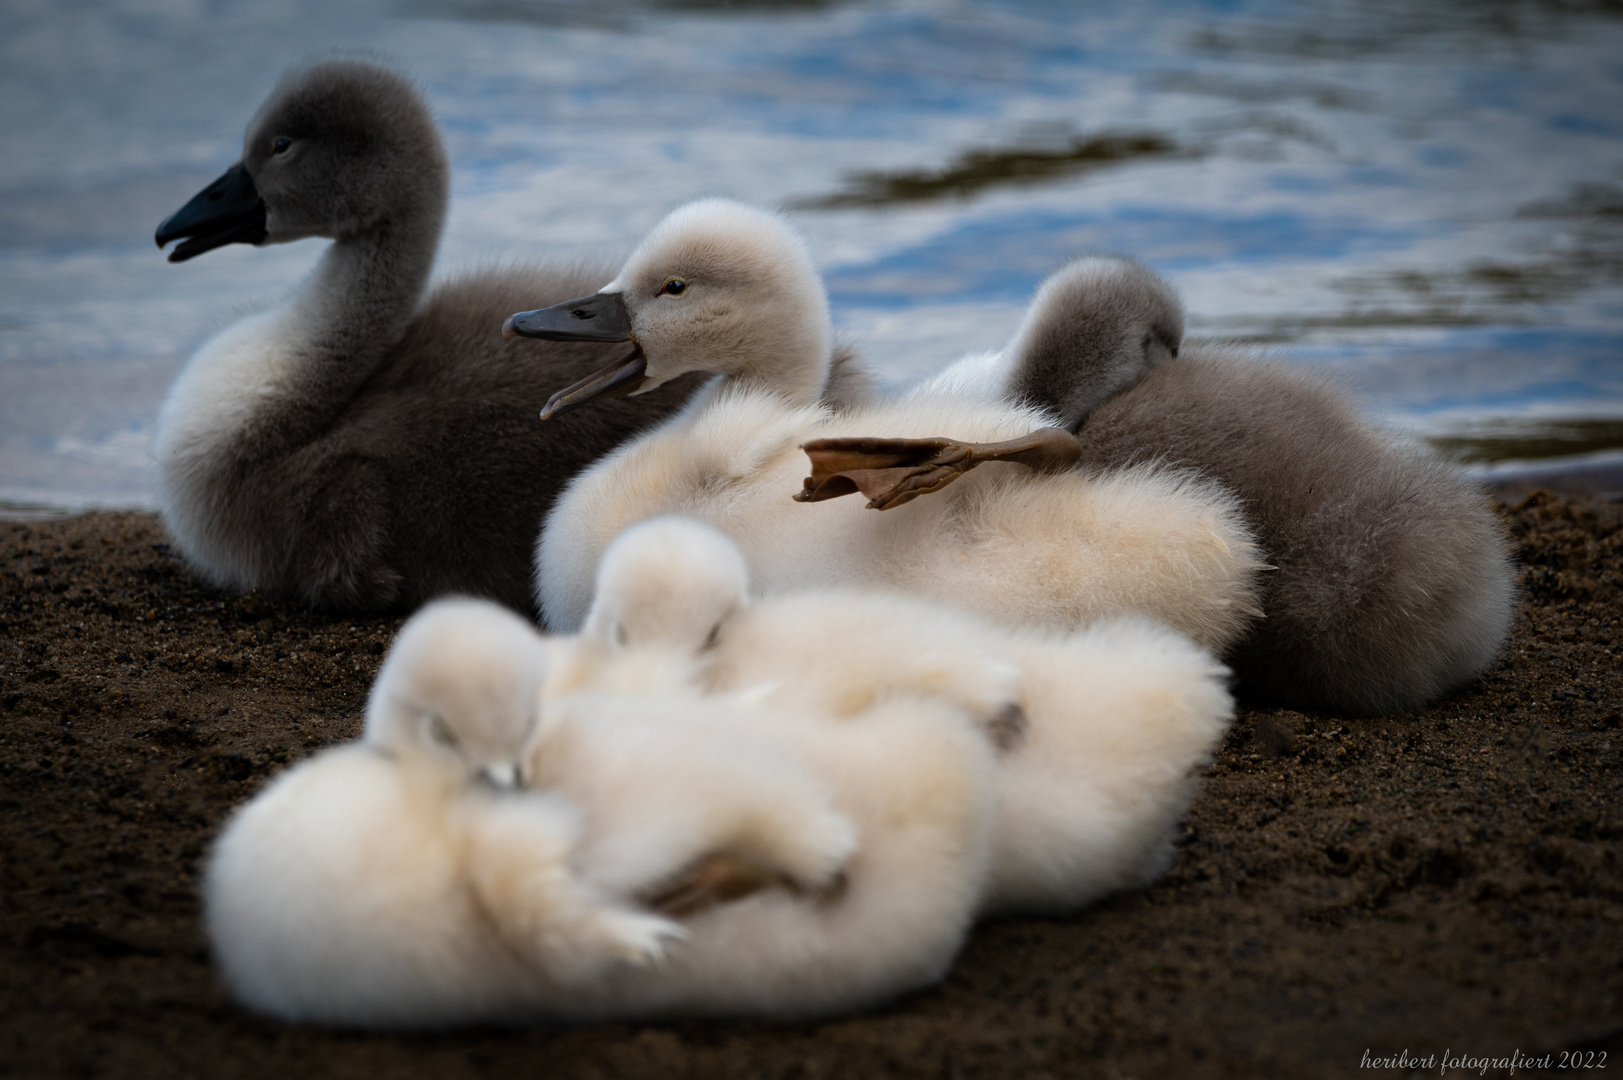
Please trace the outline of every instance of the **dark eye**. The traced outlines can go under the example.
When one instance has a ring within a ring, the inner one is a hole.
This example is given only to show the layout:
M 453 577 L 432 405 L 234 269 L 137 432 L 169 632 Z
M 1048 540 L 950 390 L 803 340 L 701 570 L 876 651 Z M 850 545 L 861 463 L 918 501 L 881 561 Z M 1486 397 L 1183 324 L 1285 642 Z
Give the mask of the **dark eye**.
M 707 651 L 714 648 L 718 643 L 722 625 L 719 621 L 717 624 L 712 627 L 707 637 L 701 646 L 700 651 Z
M 447 721 L 442 717 L 436 714 L 429 714 L 428 719 L 428 727 L 431 738 L 436 742 L 448 748 L 454 748 L 458 746 L 459 740 Z
M 274 140 L 272 148 L 273 154 L 278 155 L 286 153 L 290 148 L 292 144 L 291 138 L 283 137 L 279 137 Z
M 674 277 L 667 279 L 659 293 L 676 296 L 682 295 L 687 287 L 687 283 L 682 279 L 678 277 Z

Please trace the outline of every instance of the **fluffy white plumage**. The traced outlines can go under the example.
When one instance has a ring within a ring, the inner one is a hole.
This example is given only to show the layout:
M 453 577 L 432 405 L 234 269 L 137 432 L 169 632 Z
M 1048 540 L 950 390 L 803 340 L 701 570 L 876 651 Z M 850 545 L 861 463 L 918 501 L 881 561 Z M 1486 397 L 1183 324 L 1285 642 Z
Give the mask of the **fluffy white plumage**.
M 709 693 L 748 694 L 764 706 L 811 710 L 838 721 L 829 730 L 840 731 L 883 702 L 934 698 L 965 712 L 999 745 L 993 869 L 982 910 L 1070 910 L 1113 890 L 1146 884 L 1166 867 L 1173 829 L 1194 794 L 1196 770 L 1208 760 L 1233 716 L 1226 669 L 1182 634 L 1140 618 L 1112 619 L 1073 633 L 1008 629 L 916 597 L 840 589 L 783 594 L 749 602 L 747 576 L 737 549 L 726 536 L 696 521 L 669 516 L 638 524 L 611 543 L 598 572 L 596 598 L 580 643 L 557 663 L 548 688 L 557 691 L 612 685 L 652 689 L 685 661 Z
M 551 649 L 530 626 L 491 603 L 453 600 L 427 608 L 405 626 L 375 685 L 364 742 L 328 750 L 282 775 L 232 819 L 210 857 L 205 886 L 207 927 L 226 981 L 245 1004 L 283 1019 L 428 1028 L 470 1022 L 708 1013 L 802 1015 L 859 1007 L 940 978 L 955 953 L 975 911 L 989 855 L 991 758 L 984 741 L 961 711 L 929 700 L 888 702 L 845 731 L 829 732 L 820 718 L 664 688 L 660 695 L 580 694 L 547 701 L 538 719 L 534 695 Z M 509 792 L 491 781 L 520 749 L 527 790 Z
M 1242 634 L 1252 614 L 1259 560 L 1232 496 L 1191 474 L 1149 467 L 1099 474 L 1038 475 L 1014 464 L 986 464 L 938 494 L 880 513 L 851 498 L 808 504 L 790 501 L 809 468 L 799 445 L 811 438 L 846 436 L 921 437 L 940 435 L 984 443 L 1022 436 L 1053 421 L 1040 411 L 945 391 L 833 415 L 814 404 L 829 364 L 826 299 L 804 246 L 779 217 L 736 204 L 712 201 L 681 209 L 653 231 L 605 292 L 620 290 L 651 381 L 698 369 L 722 374 L 674 419 L 613 452 L 575 479 L 553 507 L 537 549 L 537 594 L 549 627 L 567 631 L 580 626 L 590 604 L 594 569 L 609 541 L 631 524 L 662 513 L 683 513 L 713 524 L 739 544 L 762 593 L 844 584 L 911 591 L 1009 623 L 1069 628 L 1128 611 L 1148 614 L 1219 650 Z M 663 295 L 660 283 L 680 276 L 682 296 Z
M 569 1005 L 616 966 L 651 964 L 681 931 L 677 924 L 605 898 L 576 876 L 567 865 L 581 828 L 576 810 L 560 798 L 531 794 L 502 794 L 458 785 L 423 759 L 405 763 L 361 742 L 333 748 L 288 770 L 234 816 L 212 851 L 204 882 L 206 928 L 226 983 L 245 1005 L 282 1019 L 380 1027 L 436 1027 L 475 1022 L 524 1020 Z
M 574 859 L 584 875 L 616 895 L 656 896 L 683 877 L 696 852 L 719 853 L 765 886 L 732 901 L 707 905 L 682 921 L 685 937 L 655 969 L 611 973 L 591 1011 L 598 1016 L 703 1015 L 807 1016 L 864 1007 L 940 979 L 957 953 L 984 891 L 994 797 L 991 753 L 963 711 L 937 701 L 898 698 L 870 708 L 857 723 L 831 727 L 822 716 L 710 698 L 685 698 L 669 688 L 656 697 L 578 695 L 553 703 L 538 748 L 537 776 L 583 806 L 588 827 Z M 546 737 L 555 703 L 582 721 L 571 736 Z M 811 799 L 796 797 L 808 776 L 828 801 L 818 813 Z M 605 721 L 628 726 L 623 747 L 601 739 Z M 589 741 L 561 754 L 558 749 L 583 736 Z M 647 758 L 629 763 L 625 750 Z
M 469 598 L 449 598 L 427 605 L 403 626 L 380 670 L 367 704 L 365 740 L 391 754 L 405 759 L 428 758 L 449 777 L 460 772 L 463 783 L 480 779 L 508 789 L 520 782 L 521 759 L 539 719 L 539 694 L 548 672 L 548 643 L 530 623 L 496 604 Z

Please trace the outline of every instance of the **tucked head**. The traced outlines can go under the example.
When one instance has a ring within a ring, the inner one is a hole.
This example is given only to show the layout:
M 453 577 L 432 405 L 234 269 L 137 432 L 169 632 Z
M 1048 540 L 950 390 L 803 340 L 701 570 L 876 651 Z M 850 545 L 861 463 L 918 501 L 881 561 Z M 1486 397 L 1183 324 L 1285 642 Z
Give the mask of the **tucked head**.
M 594 601 L 583 628 L 584 637 L 612 650 L 658 648 L 693 656 L 715 642 L 727 617 L 747 604 L 748 567 L 740 551 L 726 536 L 702 523 L 679 517 L 658 517 L 624 530 L 607 548 L 598 569 Z
M 1168 284 L 1153 272 L 1132 261 L 1108 256 L 1080 259 L 1052 275 L 1040 286 L 1024 321 L 1006 350 L 1010 381 L 1005 393 L 1009 399 L 1045 407 L 1058 414 L 1073 432 L 1100 403 L 1137 382 L 1157 364 L 1178 354 L 1183 332 L 1182 305 Z
M 826 295 L 806 244 L 781 216 L 737 202 L 711 198 L 675 210 L 644 239 L 613 281 L 593 296 L 509 317 L 504 333 L 552 340 L 631 341 L 634 350 L 610 367 L 556 394 L 543 414 L 544 418 L 607 395 L 645 392 L 688 372 L 703 371 L 754 381 L 778 391 L 797 405 L 816 401 L 827 380 L 832 339 Z
M 428 219 L 437 231 L 448 191 L 448 163 L 427 106 L 406 79 L 375 64 L 346 60 L 324 62 L 286 74 L 247 127 L 240 161 L 160 226 L 155 237 L 160 247 L 181 238 L 169 261 L 181 261 L 231 242 L 276 243 L 317 236 L 346 239 L 407 218 Z
M 461 781 L 483 780 L 501 787 L 514 787 L 522 778 L 520 763 L 525 745 L 539 721 L 539 694 L 547 672 L 546 642 L 527 621 L 492 602 L 460 598 L 435 601 L 411 618 L 401 630 L 378 675 L 367 708 L 365 739 L 406 761 L 428 764 Z

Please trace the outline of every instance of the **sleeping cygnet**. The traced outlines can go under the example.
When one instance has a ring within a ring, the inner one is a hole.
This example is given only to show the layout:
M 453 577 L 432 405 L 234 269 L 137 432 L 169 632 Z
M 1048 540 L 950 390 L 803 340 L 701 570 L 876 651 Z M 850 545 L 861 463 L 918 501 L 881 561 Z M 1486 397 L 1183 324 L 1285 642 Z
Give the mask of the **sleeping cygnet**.
M 245 1005 L 282 1019 L 383 1027 L 434 1027 L 481 1021 L 517 1021 L 545 1014 L 614 968 L 652 965 L 683 932 L 674 921 L 609 899 L 577 878 L 567 862 L 582 832 L 579 812 L 559 796 L 502 790 L 516 784 L 518 754 L 535 721 L 536 689 L 545 672 L 541 638 L 528 624 L 493 604 L 453 600 L 432 605 L 407 624 L 381 671 L 369 702 L 364 739 L 327 750 L 285 772 L 232 817 L 210 856 L 204 884 L 206 927 L 226 983 Z
M 955 709 L 930 704 L 890 709 L 842 741 L 790 716 L 767 721 L 759 708 L 691 695 L 577 695 L 536 708 L 549 646 L 528 624 L 488 603 L 453 600 L 432 605 L 405 626 L 374 687 L 363 742 L 327 751 L 283 775 L 233 818 L 210 859 L 206 887 L 208 929 L 227 982 L 245 1004 L 284 1019 L 397 1027 L 703 1013 L 803 1014 L 857 1007 L 932 981 L 946 970 L 970 922 L 986 865 L 990 760 L 983 742 Z M 910 760 L 906 778 L 893 777 L 896 760 Z
M 1224 667 L 1186 637 L 1149 619 L 1117 618 L 1071 633 L 1003 628 L 919 598 L 841 590 L 807 591 L 749 601 L 747 567 L 737 548 L 721 533 L 690 519 L 667 517 L 640 523 L 610 543 L 598 572 L 596 596 L 578 646 L 555 666 L 549 690 L 637 682 L 647 690 L 687 659 L 698 683 L 714 694 L 746 694 L 766 708 L 791 707 L 862 724 L 878 705 L 923 699 L 947 702 L 974 719 L 997 750 L 997 802 L 992 872 L 981 910 L 1071 910 L 1113 890 L 1144 885 L 1166 868 L 1173 829 L 1194 796 L 1197 770 L 1208 761 L 1234 714 Z
M 568 1015 L 579 1018 L 717 1015 L 811 1016 L 862 1008 L 940 979 L 956 955 L 983 895 L 994 794 L 990 748 L 964 712 L 940 701 L 896 698 L 864 712 L 860 722 L 831 728 L 824 717 L 718 697 L 684 695 L 675 686 L 657 695 L 579 693 L 550 701 L 526 771 L 539 789 L 561 794 L 583 809 L 584 831 L 570 863 L 584 881 L 605 895 L 636 900 L 681 920 L 684 936 L 655 967 L 612 970 L 573 1000 Z
M 1226 649 L 1244 698 L 1341 713 L 1376 714 L 1411 711 L 1476 678 L 1496 658 L 1508 635 L 1517 595 L 1512 547 L 1482 488 L 1452 464 L 1371 424 L 1344 392 L 1302 367 L 1197 345 L 1181 349 L 1183 309 L 1170 285 L 1142 266 L 1121 259 L 1089 258 L 1065 267 L 1042 284 L 1018 333 L 1001 354 L 962 360 L 920 389 L 926 398 L 945 392 L 1043 407 L 1079 438 L 1085 466 L 1108 470 L 1153 460 L 1197 470 L 1235 493 L 1272 570 L 1262 578 L 1262 619 Z

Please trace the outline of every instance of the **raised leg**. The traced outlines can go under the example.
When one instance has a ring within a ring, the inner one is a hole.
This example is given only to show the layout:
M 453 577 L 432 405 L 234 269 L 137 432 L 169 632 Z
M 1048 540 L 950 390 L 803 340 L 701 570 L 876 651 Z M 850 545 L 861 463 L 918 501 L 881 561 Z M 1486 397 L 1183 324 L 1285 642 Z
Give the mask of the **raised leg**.
M 803 489 L 793 497 L 798 501 L 814 502 L 860 492 L 869 498 L 868 508 L 885 510 L 941 489 L 980 464 L 989 461 L 1015 462 L 1047 473 L 1070 469 L 1081 457 L 1081 445 L 1073 435 L 1059 428 L 1042 428 L 1024 437 L 991 444 L 968 443 L 946 438 L 886 439 L 860 437 L 812 440 L 802 446 L 812 463 L 812 475 L 805 480 Z

